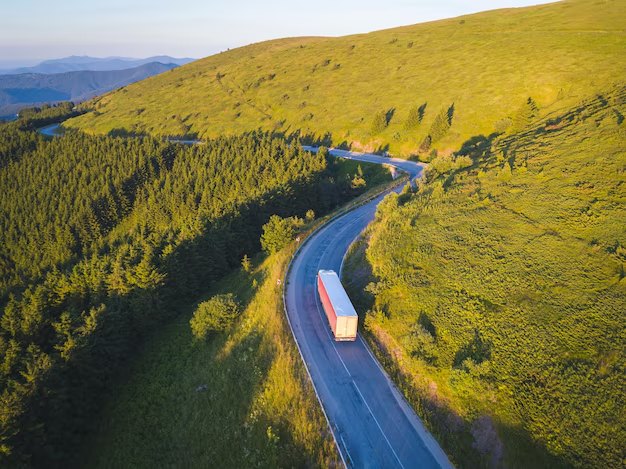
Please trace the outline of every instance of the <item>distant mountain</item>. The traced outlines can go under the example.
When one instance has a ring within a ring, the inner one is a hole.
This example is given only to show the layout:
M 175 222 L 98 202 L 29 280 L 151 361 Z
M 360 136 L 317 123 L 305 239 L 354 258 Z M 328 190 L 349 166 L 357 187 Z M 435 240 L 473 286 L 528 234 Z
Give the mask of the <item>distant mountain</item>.
M 14 114 L 24 107 L 62 101 L 68 101 L 80 102 L 106 92 L 172 69 L 179 65 L 168 63 L 151 62 L 137 67 L 123 70 L 97 71 L 76 71 L 54 74 L 47 74 L 27 73 L 11 75 L 0 75 L 0 116 Z
M 183 65 L 196 60 L 191 58 L 175 58 L 168 56 L 155 56 L 141 59 L 122 57 L 115 57 L 99 58 L 87 56 L 72 56 L 63 58 L 44 61 L 37 65 L 30 67 L 25 67 L 9 70 L 0 70 L 0 75 L 32 73 L 47 74 L 53 74 L 77 71 L 103 71 L 122 70 L 134 68 L 146 64 L 156 62 L 167 64 Z

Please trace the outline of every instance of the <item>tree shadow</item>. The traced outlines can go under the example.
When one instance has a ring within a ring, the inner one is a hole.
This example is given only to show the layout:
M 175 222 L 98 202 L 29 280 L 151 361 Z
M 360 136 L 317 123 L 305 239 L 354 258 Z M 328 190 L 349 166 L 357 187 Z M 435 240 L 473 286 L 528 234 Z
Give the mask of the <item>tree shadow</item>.
M 455 104 L 453 103 L 448 107 L 447 112 L 447 120 L 448 126 L 451 126 L 452 124 L 453 119 L 455 111 Z
M 452 464 L 464 467 L 568 467 L 566 461 L 550 452 L 544 444 L 532 438 L 528 429 L 498 421 L 487 413 L 480 415 L 462 415 L 452 407 L 444 394 L 438 392 L 436 383 L 414 373 L 407 361 L 419 359 L 426 361 L 423 357 L 411 357 L 402 352 L 393 341 L 386 342 L 384 335 L 378 336 L 367 328 L 367 312 L 361 315 L 359 327 L 376 357 L 437 441 L 450 457 Z M 344 279 L 347 290 L 358 311 L 373 311 L 376 297 L 371 292 L 376 289 L 376 278 L 366 257 L 367 242 L 361 237 L 351 248 L 351 255 L 346 259 L 345 268 L 348 272 Z M 479 360 L 489 359 L 491 346 L 480 339 L 463 348 L 463 362 L 470 356 Z M 424 312 L 415 313 L 415 323 L 436 341 L 439 334 L 430 317 Z M 461 367 L 451 371 L 457 374 L 469 373 Z
M 388 156 L 388 152 L 390 147 L 389 144 L 383 144 L 385 145 L 380 145 L 376 147 L 376 148 L 372 153 L 383 156 Z
M 494 132 L 488 136 L 480 135 L 474 136 L 464 142 L 456 153 L 459 156 L 468 156 L 475 161 L 483 159 L 489 156 L 493 142 L 500 134 Z
M 453 464 L 468 467 L 506 467 L 514 463 L 523 467 L 568 467 L 568 463 L 560 457 L 550 452 L 543 443 L 533 439 L 527 429 L 517 426 L 512 426 L 497 420 L 487 414 L 476 416 L 463 416 L 450 407 L 446 399 L 439 396 L 435 384 L 429 389 L 415 387 L 415 377 L 409 372 L 403 370 L 392 352 L 372 334 L 368 333 L 369 342 L 379 360 L 425 424 L 451 458 Z M 504 448 L 503 440 L 510 444 Z
M 387 127 L 395 115 L 396 109 L 395 107 L 392 107 L 385 112 L 385 118 Z
M 121 137 L 125 138 L 132 137 L 147 137 L 148 135 L 144 132 L 140 132 L 129 130 L 123 127 L 113 128 L 107 133 L 107 136 L 114 137 Z
M 424 117 L 425 113 L 428 104 L 429 103 L 425 102 L 423 104 L 418 107 L 418 123 L 421 123 Z
M 294 439 L 293 423 L 285 415 L 269 413 L 266 405 L 272 406 L 272 394 L 266 394 L 268 387 L 273 385 L 272 392 L 281 392 L 275 388 L 275 383 L 269 384 L 269 377 L 272 372 L 272 367 L 279 361 L 276 348 L 267 346 L 267 338 L 259 330 L 251 329 L 244 333 L 235 330 L 231 336 L 220 338 L 215 366 L 222 370 L 228 370 L 220 390 L 222 394 L 211 408 L 210 415 L 215 419 L 216 413 L 221 427 L 238 429 L 237 433 L 224 433 L 222 439 L 212 441 L 210 446 L 225 448 L 217 454 L 221 464 L 228 466 L 295 467 L 306 467 L 312 464 L 314 457 L 311 450 Z M 254 448 L 255 452 L 232 451 L 232 448 L 243 447 Z M 234 404 L 225 409 L 220 404 L 234 399 Z

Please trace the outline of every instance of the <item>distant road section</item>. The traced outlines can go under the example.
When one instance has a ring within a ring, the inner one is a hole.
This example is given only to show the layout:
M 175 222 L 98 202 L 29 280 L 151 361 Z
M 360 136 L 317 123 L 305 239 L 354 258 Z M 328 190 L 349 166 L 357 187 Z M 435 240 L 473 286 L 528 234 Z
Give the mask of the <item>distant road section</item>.
M 336 440 L 344 462 L 349 467 L 412 468 L 447 468 L 452 466 L 445 454 L 380 366 L 361 337 L 354 342 L 334 342 L 316 291 L 316 274 L 321 268 L 340 272 L 343 259 L 350 244 L 374 218 L 376 207 L 386 193 L 375 199 L 331 221 L 308 239 L 293 259 L 285 287 L 285 303 L 288 320 Z M 408 172 L 413 180 L 421 174 L 424 165 L 419 163 L 374 155 L 331 149 L 330 155 L 372 163 L 389 164 Z M 310 151 L 317 151 L 316 147 L 303 147 Z
M 369 163 L 390 165 L 409 174 L 411 180 L 421 176 L 423 170 L 426 165 L 422 163 L 398 158 L 386 157 L 379 155 L 367 153 L 353 152 L 353 151 L 330 148 L 329 153 L 331 156 L 355 160 Z M 316 152 L 318 151 L 319 147 L 303 145 L 303 149 L 307 151 Z
M 62 133 L 59 122 L 54 124 L 51 124 L 37 129 L 38 132 L 43 135 L 53 137 L 62 135 Z

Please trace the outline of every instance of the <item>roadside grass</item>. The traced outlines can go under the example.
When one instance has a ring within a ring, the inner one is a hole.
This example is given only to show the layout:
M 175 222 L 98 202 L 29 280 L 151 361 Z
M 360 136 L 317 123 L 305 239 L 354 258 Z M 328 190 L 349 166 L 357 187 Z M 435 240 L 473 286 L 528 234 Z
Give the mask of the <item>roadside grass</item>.
M 378 212 L 376 220 L 352 250 L 345 264 L 344 282 L 360 313 L 366 312 L 364 334 L 376 354 L 456 464 L 463 467 L 504 465 L 508 467 L 618 467 L 623 461 L 626 359 L 623 348 L 626 338 L 623 316 L 626 306 L 626 228 L 626 174 L 625 131 L 623 119 L 626 89 L 622 85 L 585 100 L 568 112 L 514 135 L 496 140 L 485 155 L 472 154 L 471 167 L 434 173 L 433 167 L 446 168 L 446 161 L 434 161 L 429 179 L 416 194 L 404 200 L 391 196 Z
M 235 326 L 226 334 L 215 334 L 205 341 L 197 341 L 192 336 L 189 325 L 192 309 L 156 333 L 142 345 L 115 397 L 105 408 L 99 431 L 85 449 L 83 459 L 84 467 L 274 467 L 337 466 L 338 458 L 327 425 L 292 340 L 282 312 L 282 286 L 277 284 L 289 258 L 290 251 L 286 250 L 266 259 L 256 256 L 254 269 L 250 274 L 240 271 L 231 273 L 218 284 L 211 294 L 233 292 L 246 308 Z
M 98 430 L 83 447 L 80 459 L 85 467 L 337 467 L 341 464 L 333 439 L 299 355 L 284 315 L 282 299 L 283 281 L 287 265 L 297 246 L 293 243 L 282 251 L 269 257 L 259 254 L 253 260 L 253 268 L 249 273 L 239 270 L 230 273 L 193 306 L 185 308 L 178 317 L 141 344 L 127 371 L 114 388 L 113 397 L 104 407 Z M 243 312 L 228 333 L 213 334 L 205 341 L 194 340 L 188 322 L 198 304 L 217 293 L 233 293 L 242 305 Z M 301 236 L 305 236 L 329 218 L 391 186 L 389 172 L 383 167 L 341 159 L 337 161 L 338 174 L 351 178 L 361 165 L 368 182 L 368 191 L 334 212 L 309 224 Z
M 447 153 L 474 135 L 488 135 L 518 117 L 529 97 L 537 104 L 539 116 L 570 106 L 582 98 L 621 80 L 626 64 L 623 19 L 626 15 L 626 4 L 622 1 L 565 0 L 555 3 L 525 8 L 498 10 L 445 20 L 337 38 L 302 37 L 268 41 L 223 52 L 123 88 L 92 101 L 93 111 L 64 123 L 91 133 L 106 133 L 116 129 L 147 134 L 206 137 L 245 132 L 259 127 L 287 135 L 298 132 L 320 142 L 329 141 L 371 151 L 388 148 L 392 153 L 407 156 L 417 152 L 426 135 L 434 133 L 433 124 L 439 114 L 452 108 L 450 129 L 443 128 L 432 146 Z M 410 112 L 423 106 L 422 119 L 406 125 Z M 373 129 L 374 117 L 385 112 L 387 125 Z

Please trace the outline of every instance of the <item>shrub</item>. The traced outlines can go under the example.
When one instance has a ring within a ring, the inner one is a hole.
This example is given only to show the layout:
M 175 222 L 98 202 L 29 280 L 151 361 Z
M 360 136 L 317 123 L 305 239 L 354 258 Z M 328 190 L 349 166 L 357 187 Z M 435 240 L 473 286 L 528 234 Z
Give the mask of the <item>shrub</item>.
M 357 174 L 355 174 L 351 182 L 351 188 L 354 189 L 358 189 L 366 186 L 366 182 L 365 179 Z
M 433 170 L 440 174 L 446 173 L 453 169 L 454 165 L 454 161 L 452 160 L 451 156 L 438 156 L 432 160 L 430 164 Z
M 479 364 L 491 358 L 491 342 L 484 340 L 478 330 L 475 330 L 473 339 L 462 347 L 455 355 L 453 366 L 456 368 L 465 368 L 465 361 L 470 360 L 476 364 Z
M 272 215 L 267 223 L 263 227 L 263 233 L 261 237 L 261 245 L 263 250 L 270 254 L 275 253 L 279 251 L 292 241 L 296 232 L 297 228 L 301 226 L 303 222 L 301 218 L 293 217 L 283 218 L 277 215 Z
M 455 165 L 456 169 L 460 169 L 468 167 L 472 165 L 473 163 L 472 159 L 468 156 L 457 156 L 455 159 Z
M 501 119 L 500 119 L 494 123 L 494 129 L 496 133 L 500 134 L 504 133 L 511 127 L 512 123 L 512 119 L 510 117 L 506 117 Z
M 239 306 L 233 295 L 229 294 L 220 294 L 215 296 L 199 305 L 190 322 L 191 329 L 194 336 L 198 339 L 204 339 L 209 332 L 220 332 L 228 329 L 239 314 Z

